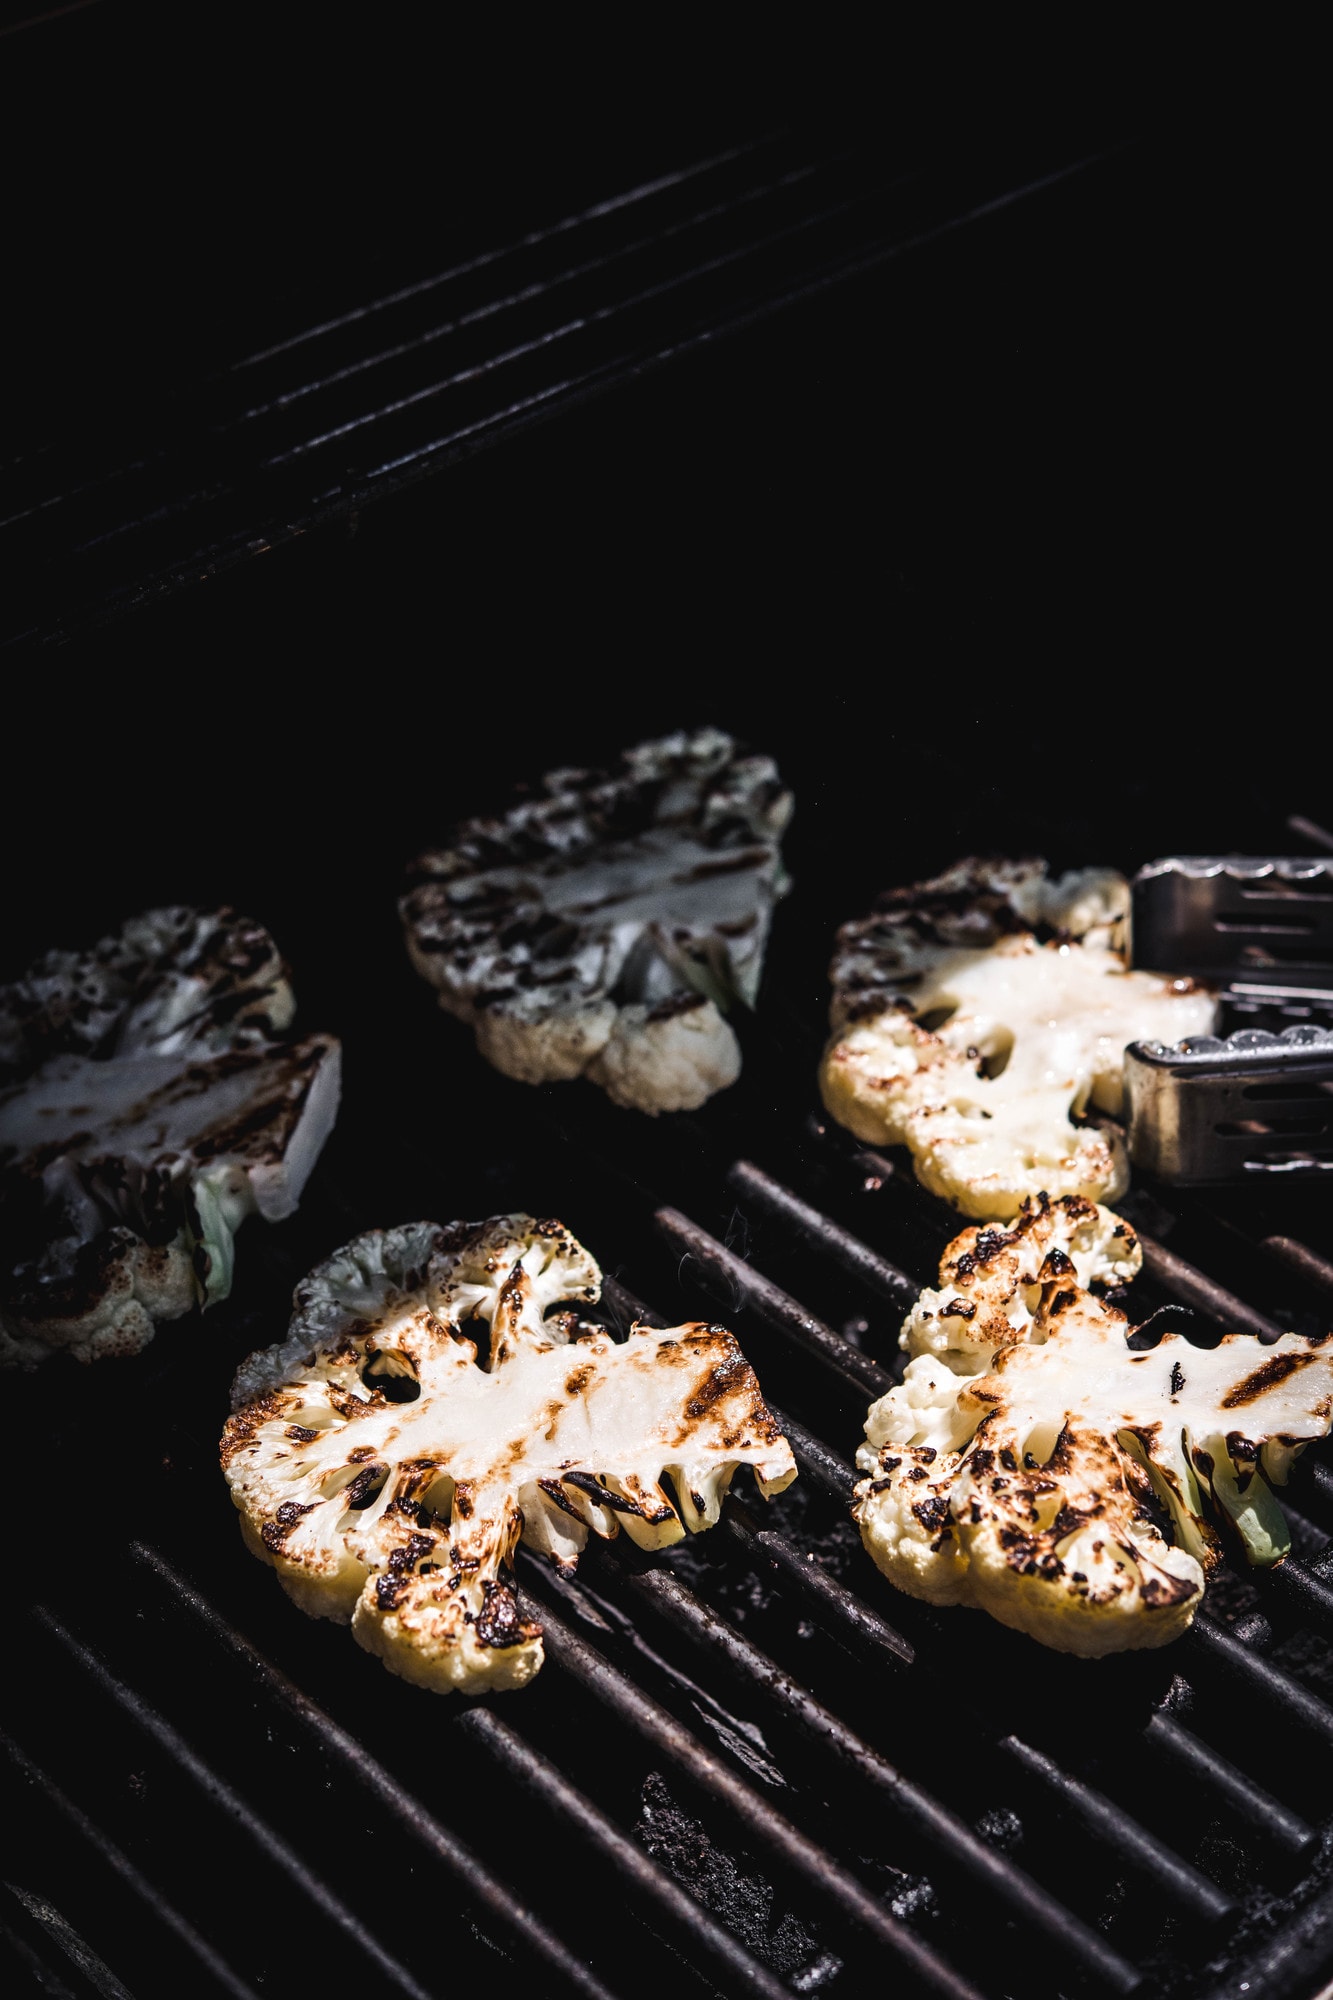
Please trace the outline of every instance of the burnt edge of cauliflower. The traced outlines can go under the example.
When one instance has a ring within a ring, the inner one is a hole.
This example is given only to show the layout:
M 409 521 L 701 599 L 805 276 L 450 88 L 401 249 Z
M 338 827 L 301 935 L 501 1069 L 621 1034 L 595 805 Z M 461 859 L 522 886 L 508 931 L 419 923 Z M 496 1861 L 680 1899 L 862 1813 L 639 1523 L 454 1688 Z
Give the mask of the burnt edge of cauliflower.
M 195 1155 L 204 1180 L 225 1172 L 229 1139 L 254 1142 L 274 1120 L 298 1123 L 322 1071 L 332 1076 L 335 1109 L 340 1045 L 327 1035 L 295 1042 L 287 1032 L 295 1009 L 289 968 L 266 927 L 225 907 L 209 912 L 175 904 L 143 912 L 83 951 L 51 949 L 0 990 L 0 1101 L 13 1102 L 44 1066 L 63 1057 L 110 1063 L 121 1057 L 181 1056 L 183 1085 L 236 1072 L 272 1056 L 284 1072 L 253 1092 L 232 1133 L 221 1126 L 201 1137 Z M 70 1140 L 48 1147 L 0 1148 L 0 1364 L 30 1364 L 44 1352 L 43 1328 L 81 1357 L 138 1351 L 157 1323 L 224 1294 L 230 1283 L 230 1235 L 239 1220 L 233 1194 L 192 1181 L 188 1162 L 169 1152 L 154 1160 L 107 1155 L 61 1170 Z M 119 1287 L 135 1320 L 119 1338 L 100 1328 L 88 1353 L 76 1336 Z M 217 1256 L 217 1237 L 226 1237 L 225 1255 Z

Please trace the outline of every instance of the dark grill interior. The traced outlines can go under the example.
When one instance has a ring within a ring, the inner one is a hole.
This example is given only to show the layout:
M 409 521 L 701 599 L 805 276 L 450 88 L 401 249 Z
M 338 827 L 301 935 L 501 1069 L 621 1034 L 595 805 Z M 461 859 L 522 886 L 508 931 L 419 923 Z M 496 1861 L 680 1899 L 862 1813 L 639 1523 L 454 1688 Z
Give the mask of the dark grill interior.
M 20 1989 L 84 1996 L 449 1991 L 467 1982 L 589 1995 L 851 1993 L 867 1975 L 948 1993 L 1312 1995 L 1333 1966 L 1328 1797 L 1333 1741 L 1333 1458 L 1308 1453 L 1288 1495 L 1296 1554 L 1268 1578 L 1222 1572 L 1189 1639 L 1163 1652 L 1087 1665 L 1052 1656 L 972 1613 L 934 1614 L 891 1591 L 860 1551 L 845 1502 L 866 1403 L 892 1376 L 898 1321 L 956 1224 L 903 1170 L 821 1124 L 813 1095 L 832 930 L 880 888 L 988 848 L 1133 868 L 1161 852 L 1298 851 L 1321 844 L 1317 744 L 1289 722 L 1276 758 L 1227 717 L 1223 752 L 1206 729 L 1209 696 L 1162 700 L 1187 611 L 1191 657 L 1220 657 L 1237 623 L 1234 576 L 1202 613 L 1195 572 L 1217 517 L 1180 403 L 1214 323 L 1181 318 L 1181 231 L 1231 255 L 1230 228 L 1188 200 L 1188 150 L 1121 111 L 1052 124 L 843 118 L 637 135 L 555 160 L 540 201 L 517 178 L 431 235 L 386 226 L 378 264 L 354 212 L 347 254 L 261 310 L 249 296 L 162 381 L 128 367 L 108 325 L 80 390 L 60 340 L 42 377 L 32 335 L 27 447 L 5 471 L 24 768 L 15 774 L 6 977 L 51 942 L 79 942 L 149 901 L 233 902 L 269 924 L 294 964 L 302 1027 L 335 1029 L 347 1048 L 344 1112 L 295 1220 L 242 1232 L 234 1296 L 123 1367 L 59 1367 L 9 1385 L 10 1624 L 0 1949 Z M 406 1689 L 337 1630 L 305 1620 L 241 1546 L 215 1460 L 234 1365 L 282 1333 L 295 1279 L 362 1228 L 511 1208 L 560 1215 L 610 1272 L 605 1311 L 734 1322 L 797 1451 L 802 1479 L 768 1509 L 738 1488 L 718 1530 L 655 1560 L 591 1549 L 571 1585 L 523 1557 L 518 1581 L 547 1629 L 547 1668 L 523 1695 L 463 1704 Z M 695 1117 L 636 1121 L 582 1086 L 528 1091 L 489 1072 L 407 968 L 392 903 L 407 858 L 547 764 L 596 761 L 636 735 L 708 719 L 775 753 L 797 795 L 791 873 L 740 1084 Z M 1148 1246 L 1133 1313 L 1186 1306 L 1193 1332 L 1322 1328 L 1333 1293 L 1326 1197 L 1299 1186 L 1182 1199 L 1142 1185 L 1123 1204 Z M 1158 601 L 1154 529 L 1175 549 L 1177 596 Z

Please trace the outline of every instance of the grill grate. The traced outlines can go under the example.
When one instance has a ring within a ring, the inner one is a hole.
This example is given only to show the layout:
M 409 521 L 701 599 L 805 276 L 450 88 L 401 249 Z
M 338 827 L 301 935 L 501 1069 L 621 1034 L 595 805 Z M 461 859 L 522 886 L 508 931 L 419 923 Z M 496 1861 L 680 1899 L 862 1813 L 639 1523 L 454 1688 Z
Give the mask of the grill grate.
M 497 248 L 483 232 L 446 265 L 283 334 L 153 406 L 62 438 L 43 438 L 0 469 L 0 548 L 16 590 L 8 640 L 56 638 L 341 520 L 536 420 L 1044 189 L 1119 149 L 1119 139 L 1085 159 L 1011 152 L 965 170 L 917 167 L 872 146 L 851 150 L 806 132 L 786 132 L 700 160 L 522 232 Z
M 183 1822 L 224 1821 L 302 1937 L 321 1933 L 303 1959 L 354 1960 L 359 1991 L 434 1991 L 430 1917 L 446 1888 L 455 1956 L 505 1954 L 547 1989 L 593 1996 L 657 1990 L 777 1993 L 848 1989 L 868 1950 L 885 1955 L 911 1989 L 960 1996 L 1015 1987 L 1051 1992 L 1210 1991 L 1287 1994 L 1329 1954 L 1333 1908 L 1320 1886 L 1332 1711 L 1319 1690 L 1331 1594 L 1321 1564 L 1333 1476 L 1316 1458 L 1293 1493 L 1298 1555 L 1207 1612 L 1168 1655 L 1101 1663 L 1095 1743 L 1087 1743 L 1087 1668 L 1046 1657 L 967 1613 L 941 1617 L 892 1593 L 838 1535 L 853 1470 L 828 1439 L 855 1437 L 866 1399 L 888 1385 L 895 1319 L 918 1282 L 840 1217 L 851 1189 L 913 1271 L 927 1268 L 912 1239 L 957 1225 L 886 1160 L 814 1124 L 801 1151 L 805 1192 L 746 1159 L 722 1159 L 714 1130 L 701 1173 L 696 1122 L 677 1121 L 696 1199 L 730 1215 L 733 1246 L 600 1159 L 617 1115 L 592 1106 L 562 1162 L 597 1209 L 638 1214 L 630 1275 L 658 1301 L 677 1285 L 723 1299 L 774 1393 L 803 1472 L 796 1505 L 755 1514 L 735 1497 L 718 1532 L 658 1560 L 591 1550 L 572 1584 L 524 1556 L 520 1572 L 547 1630 L 548 1670 L 522 1698 L 462 1705 L 422 1700 L 289 1611 L 243 1553 L 222 1554 L 211 1443 L 176 1422 L 169 1447 L 206 1483 L 206 1549 L 224 1582 L 202 1585 L 197 1523 L 151 1531 L 114 1562 L 89 1600 L 44 1593 L 27 1640 L 39 1682 L 62 1654 L 76 1711 L 94 1702 L 114 1766 L 137 1734 L 197 1799 Z M 201 1991 L 259 1992 L 271 1948 L 238 1950 L 225 1909 L 248 1894 L 239 1865 L 224 1892 L 172 1879 L 161 1836 L 124 1835 L 125 1801 L 86 1770 L 88 1727 L 52 1743 L 33 1707 L 6 1748 L 22 1777 L 153 1915 Z M 754 1861 L 777 1886 L 801 1945 L 794 1964 L 735 1907 L 658 1859 L 631 1811 L 652 1770 L 704 1817 L 712 1852 Z M 1233 1295 L 1182 1256 L 1155 1246 L 1143 1291 L 1235 1325 Z M 657 1317 L 616 1277 L 605 1293 L 611 1322 Z M 876 1360 L 865 1321 L 835 1322 L 853 1296 L 876 1302 Z M 308 1227 L 327 1232 L 338 1200 L 324 1175 Z M 826 1318 L 786 1288 L 795 1272 Z M 354 1890 L 356 1852 L 377 1886 Z M 131 1991 L 162 1991 L 140 1965 Z M 646 1968 L 644 1924 L 663 1948 Z

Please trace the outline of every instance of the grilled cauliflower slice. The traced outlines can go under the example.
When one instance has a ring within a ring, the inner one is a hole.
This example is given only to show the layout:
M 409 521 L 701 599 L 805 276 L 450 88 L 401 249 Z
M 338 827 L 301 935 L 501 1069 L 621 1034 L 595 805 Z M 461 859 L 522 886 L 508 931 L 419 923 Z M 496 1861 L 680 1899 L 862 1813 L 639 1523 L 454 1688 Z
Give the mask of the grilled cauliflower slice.
M 773 906 L 787 889 L 778 846 L 793 806 L 769 758 L 739 755 L 731 736 L 711 729 L 650 741 L 625 752 L 612 774 L 563 770 L 546 774 L 545 796 L 497 817 L 460 826 L 450 847 L 423 855 L 415 865 L 416 884 L 400 905 L 412 962 L 438 991 L 440 1006 L 472 1024 L 479 1049 L 498 1070 L 521 1081 L 539 1084 L 587 1075 L 619 1104 L 649 1113 L 696 1108 L 740 1074 L 740 1047 L 723 1013 L 736 1002 L 755 1004 Z
M 821 1093 L 831 1115 L 863 1140 L 908 1146 L 923 1184 L 969 1215 L 1006 1220 L 1038 1192 L 1111 1201 L 1127 1187 L 1128 1167 L 1122 1135 L 1114 1126 L 1074 1123 L 1094 1108 L 1116 1117 L 1123 1109 L 1124 1048 L 1135 1039 L 1172 1039 L 1209 1030 L 1215 1019 L 1215 1000 L 1190 982 L 1127 969 L 1119 947 L 1127 928 L 1129 885 L 1109 871 L 1085 870 L 1050 881 L 1044 863 L 968 861 L 932 881 L 886 895 L 877 915 L 843 927 L 832 969 L 834 1030 L 821 1067 Z M 1033 928 L 1046 926 L 1056 934 L 1041 944 Z
M 328 1036 L 279 1041 L 295 1010 L 287 972 L 267 931 L 231 913 L 171 908 L 147 912 L 86 953 L 51 953 L 0 994 L 0 1174 L 4 1243 L 0 1266 L 0 1361 L 32 1362 L 61 1347 L 83 1360 L 138 1351 L 152 1338 L 155 1324 L 226 1296 L 231 1284 L 235 1231 L 250 1212 L 275 1221 L 292 1212 L 337 1113 L 340 1045 Z
M 968 1604 L 1058 1650 L 1089 1657 L 1165 1644 L 1189 1626 L 1219 1552 L 1219 1527 L 1230 1534 L 1254 1564 L 1271 1565 L 1290 1547 L 1286 1526 L 1271 1489 L 1306 1443 L 1328 1433 L 1333 1405 L 1333 1334 L 1313 1343 L 1289 1334 L 1269 1348 L 1233 1334 L 1208 1351 L 1168 1333 L 1153 1350 L 1133 1351 L 1126 1317 L 1083 1287 L 1082 1276 L 1116 1280 L 1131 1273 L 1140 1253 L 1130 1232 L 1117 1237 L 1110 1213 L 1069 1200 L 1028 1206 L 1013 1232 L 966 1230 L 942 1261 L 940 1289 L 923 1294 L 904 1325 L 903 1344 L 913 1354 L 903 1380 L 869 1411 L 854 1510 L 866 1548 L 886 1577 L 910 1594 L 940 1605 Z M 1165 1509 L 1175 1538 L 1168 1542 L 1158 1524 Z
M 570 1567 L 593 1532 L 608 1539 L 622 1527 L 641 1548 L 660 1548 L 714 1523 L 735 1468 L 748 1463 L 766 1496 L 795 1478 L 794 1460 L 731 1333 L 700 1322 L 661 1331 L 636 1325 L 621 1344 L 568 1307 L 598 1299 L 601 1273 L 589 1253 L 557 1223 L 513 1214 L 478 1224 L 418 1225 L 358 1237 L 300 1286 L 288 1338 L 241 1368 L 220 1455 L 247 1541 L 306 1612 L 350 1623 L 357 1641 L 403 1678 L 440 1691 L 521 1687 L 542 1665 L 540 1627 L 521 1616 L 506 1569 L 519 1540 Z

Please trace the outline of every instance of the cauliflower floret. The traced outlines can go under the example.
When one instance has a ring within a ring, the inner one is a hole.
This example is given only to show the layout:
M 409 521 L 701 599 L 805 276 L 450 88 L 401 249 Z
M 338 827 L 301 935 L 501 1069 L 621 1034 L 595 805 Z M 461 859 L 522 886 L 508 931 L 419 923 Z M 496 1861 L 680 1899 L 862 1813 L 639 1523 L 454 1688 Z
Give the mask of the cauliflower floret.
M 1271 1564 L 1285 1554 L 1290 1539 L 1273 1491 L 1304 1444 L 1327 1433 L 1333 1408 L 1333 1334 L 1313 1343 L 1289 1334 L 1269 1348 L 1235 1335 L 1208 1351 L 1170 1334 L 1151 1350 L 1134 1351 L 1126 1318 L 1082 1286 L 1075 1258 L 1094 1274 L 1118 1278 L 1137 1262 L 1137 1246 L 1106 1228 L 1116 1219 L 1081 1202 L 1028 1210 L 1015 1232 L 967 1230 L 945 1253 L 940 1290 L 925 1294 L 905 1323 L 902 1343 L 913 1352 L 904 1379 L 868 1412 L 854 1512 L 872 1560 L 902 1590 L 933 1603 L 973 1605 L 1055 1649 L 1089 1657 L 1168 1643 L 1190 1624 L 1219 1551 L 1219 1527 L 1232 1536 L 1252 1563 Z M 992 1347 L 1008 1316 L 1014 1324 L 1011 1342 Z M 1157 1525 L 1165 1509 L 1174 1541 Z
M 292 1213 L 337 1113 L 340 1045 L 327 1035 L 279 1042 L 295 1008 L 286 970 L 267 931 L 230 913 L 175 908 L 147 912 L 85 954 L 51 953 L 0 995 L 0 1195 L 5 1202 L 10 1261 L 0 1280 L 0 1361 L 31 1363 L 60 1347 L 82 1360 L 135 1353 L 152 1338 L 155 1324 L 227 1296 L 231 1286 L 235 1231 L 251 1212 L 274 1221 Z
M 763 1493 L 779 1492 L 796 1476 L 793 1458 L 733 1337 L 723 1328 L 698 1322 L 663 1331 L 636 1326 L 621 1344 L 567 1307 L 598 1298 L 601 1274 L 591 1256 L 557 1223 L 516 1214 L 442 1229 L 424 1223 L 357 1238 L 300 1287 L 288 1339 L 241 1369 L 220 1455 L 249 1548 L 275 1568 L 285 1589 L 307 1613 L 351 1623 L 355 1639 L 403 1678 L 440 1691 L 521 1687 L 542 1665 L 541 1629 L 521 1613 L 506 1570 L 519 1539 L 568 1568 L 592 1532 L 610 1538 L 622 1527 L 642 1549 L 660 1548 L 713 1523 L 736 1467 L 749 1464 Z
M 612 774 L 557 770 L 544 779 L 546 796 L 497 818 L 465 824 L 450 847 L 419 858 L 415 886 L 400 905 L 412 963 L 438 991 L 440 1006 L 473 1025 L 480 1051 L 502 1072 L 524 1082 L 547 1083 L 586 1074 L 621 1104 L 649 1112 L 696 1107 L 739 1074 L 739 1048 L 720 1012 L 756 1000 L 773 906 L 787 889 L 778 846 L 793 806 L 769 758 L 739 756 L 731 738 L 714 729 L 636 745 Z M 669 1027 L 673 1008 L 700 998 L 709 1010 L 697 1020 Z
M 1045 1195 L 1025 1202 L 1016 1222 L 1008 1230 L 993 1226 L 967 1228 L 950 1244 L 941 1266 L 941 1287 L 922 1291 L 904 1322 L 899 1344 L 911 1355 L 938 1355 L 956 1374 L 984 1373 L 999 1348 L 1032 1335 L 1033 1316 L 1041 1297 L 1041 1271 L 1070 1276 L 1084 1290 L 1095 1284 L 1119 1286 L 1131 1281 L 1142 1266 L 1142 1252 L 1133 1229 L 1109 1209 L 1072 1195 L 1053 1203 Z
M 654 1115 L 661 1111 L 692 1110 L 737 1080 L 742 1063 L 736 1036 L 711 1001 L 698 994 L 680 994 L 651 1007 L 627 1006 L 620 1010 L 613 1033 L 586 1073 L 618 1104 Z
M 1074 1122 L 1098 1110 L 1118 1117 L 1124 1102 L 1124 1051 L 1130 1041 L 1203 1033 L 1214 1023 L 1215 999 L 1190 983 L 1127 970 L 1117 950 L 1090 940 L 1122 936 L 1128 886 L 1108 871 L 1090 870 L 1048 882 L 1041 863 L 965 864 L 934 881 L 886 896 L 881 914 L 843 928 L 832 970 L 834 1031 L 821 1067 L 821 1090 L 829 1113 L 863 1140 L 908 1146 L 923 1183 L 967 1214 L 1005 1220 L 1039 1192 L 1111 1202 L 1129 1183 L 1124 1139 L 1114 1125 Z M 1043 946 L 1027 925 L 1052 924 L 1058 934 Z M 1082 944 L 1071 937 L 1073 925 L 1088 926 Z

